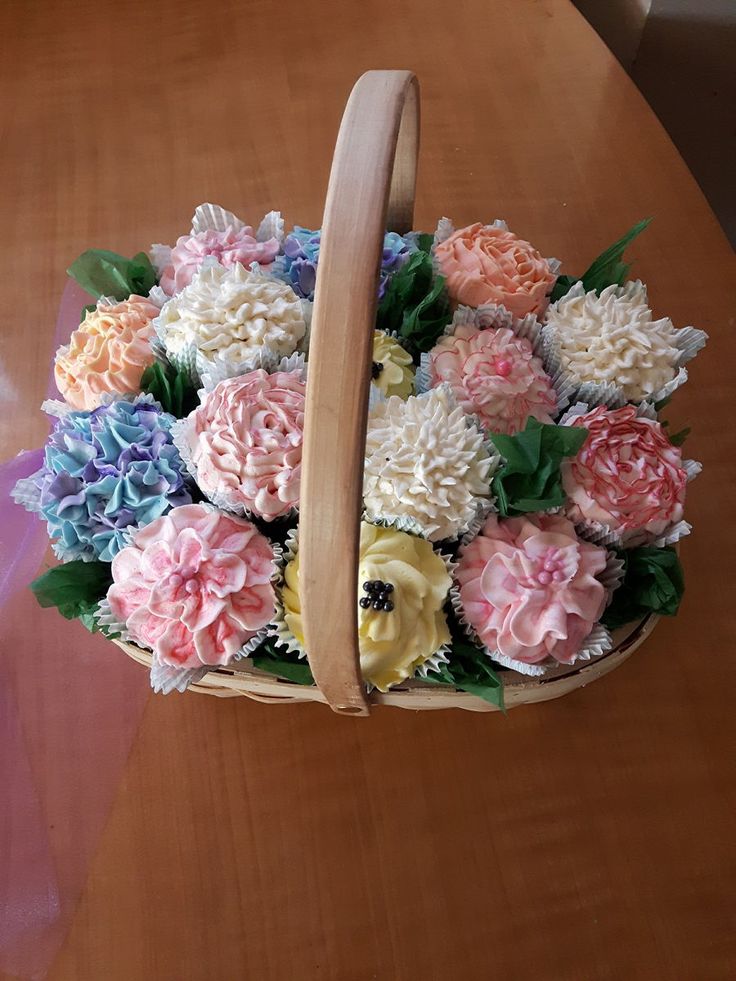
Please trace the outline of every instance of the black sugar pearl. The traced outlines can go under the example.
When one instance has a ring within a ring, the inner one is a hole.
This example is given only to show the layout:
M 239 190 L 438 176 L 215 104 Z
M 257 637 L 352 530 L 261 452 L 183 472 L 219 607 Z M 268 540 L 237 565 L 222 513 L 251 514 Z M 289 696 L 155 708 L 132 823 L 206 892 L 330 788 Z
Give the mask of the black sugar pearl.
M 384 591 L 388 593 L 391 593 L 394 589 L 394 585 L 391 583 L 385 583 L 384 586 Z
M 382 610 L 384 605 L 381 601 L 375 600 L 372 604 L 372 608 L 377 611 Z
M 376 597 L 376 599 L 383 602 L 386 601 L 388 597 L 388 593 L 384 590 L 384 591 L 379 592 Z
M 371 592 L 373 587 L 373 586 L 372 582 L 368 581 L 364 582 L 362 587 L 364 592 Z
M 388 600 L 383 602 L 382 607 L 385 612 L 391 612 L 394 608 L 394 604 Z
M 378 378 L 382 372 L 384 368 L 383 362 L 372 362 L 371 376 L 374 380 Z
M 371 605 L 371 599 L 368 597 L 362 597 L 359 601 L 359 606 L 364 609 L 368 609 Z

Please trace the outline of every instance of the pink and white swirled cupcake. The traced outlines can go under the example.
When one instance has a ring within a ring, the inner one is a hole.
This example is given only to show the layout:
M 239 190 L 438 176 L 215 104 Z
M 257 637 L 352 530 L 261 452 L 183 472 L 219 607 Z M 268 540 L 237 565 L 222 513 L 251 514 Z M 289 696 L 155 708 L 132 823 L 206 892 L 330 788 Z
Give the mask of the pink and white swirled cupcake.
M 588 642 L 606 606 L 609 591 L 599 578 L 609 563 L 606 549 L 579 539 L 572 523 L 560 514 L 531 514 L 526 516 L 503 519 L 490 515 L 478 535 L 461 549 L 456 574 L 456 605 L 463 621 L 480 640 L 495 661 L 527 674 L 541 673 L 544 662 L 574 663 Z M 610 637 L 601 629 L 594 654 L 610 647 Z
M 180 506 L 135 533 L 132 545 L 121 550 L 112 561 L 113 583 L 106 598 L 112 615 L 133 641 L 154 651 L 155 662 L 176 669 L 191 669 L 227 664 L 246 645 L 260 636 L 273 617 L 275 596 L 272 578 L 275 572 L 274 551 L 269 541 L 249 522 L 201 504 Z
M 610 532 L 628 544 L 654 539 L 679 523 L 683 516 L 687 481 L 697 465 L 683 462 L 680 449 L 672 444 L 659 421 L 639 414 L 633 405 L 611 410 L 599 405 L 592 410 L 572 416 L 564 424 L 587 428 L 588 437 L 575 458 L 563 462 L 561 472 L 564 489 L 569 499 L 565 514 L 577 524 L 595 530 Z
M 457 401 L 465 411 L 476 416 L 487 430 L 508 434 L 523 430 L 530 416 L 543 423 L 551 423 L 557 407 L 557 395 L 540 359 L 534 355 L 530 341 L 507 328 L 485 329 L 469 324 L 459 324 L 452 334 L 440 339 L 428 356 L 429 378 L 432 388 L 445 381 L 449 384 Z
M 217 506 L 243 514 L 254 515 L 270 521 L 292 512 L 299 500 L 304 416 L 305 382 L 301 371 L 279 371 L 269 374 L 262 368 L 235 378 L 224 380 L 203 396 L 202 404 L 175 428 L 175 442 L 201 490 Z

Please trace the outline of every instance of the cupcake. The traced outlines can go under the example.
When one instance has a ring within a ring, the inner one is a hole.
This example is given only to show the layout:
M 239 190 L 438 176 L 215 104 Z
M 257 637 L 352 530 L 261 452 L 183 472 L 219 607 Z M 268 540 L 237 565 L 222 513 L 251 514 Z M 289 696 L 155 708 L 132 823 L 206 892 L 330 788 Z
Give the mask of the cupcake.
M 383 331 L 377 330 L 373 334 L 372 383 L 383 396 L 388 397 L 395 395 L 401 398 L 407 398 L 414 390 L 414 370 L 411 356 L 398 341 Z
M 688 464 L 683 462 L 681 450 L 672 444 L 658 420 L 638 414 L 634 405 L 613 409 L 600 406 L 562 420 L 565 425 L 584 427 L 589 434 L 576 457 L 563 461 L 561 471 L 563 487 L 569 499 L 565 514 L 574 522 L 594 531 L 612 533 L 614 537 L 629 544 L 655 539 L 682 520 L 689 471 Z
M 576 283 L 566 295 L 548 308 L 543 336 L 549 352 L 578 387 L 588 383 L 614 385 L 621 391 L 625 400 L 635 402 L 646 399 L 659 400 L 688 377 L 680 366 L 706 343 L 706 334 L 690 327 L 678 332 L 669 318 L 654 320 L 648 302 L 646 286 L 638 280 L 621 286 L 608 286 L 599 293 L 585 290 L 581 283 Z
M 300 481 L 304 416 L 305 384 L 302 371 L 279 371 L 269 374 L 262 368 L 239 377 L 223 380 L 209 393 L 202 393 L 202 404 L 176 426 L 175 441 L 202 492 L 219 507 L 256 516 L 270 521 L 290 513 L 298 505 Z
M 55 381 L 60 393 L 69 405 L 78 410 L 93 409 L 100 405 L 104 397 L 111 394 L 127 395 L 139 393 L 143 371 L 155 361 L 151 343 L 155 335 L 153 320 L 159 313 L 158 307 L 146 298 L 133 295 L 123 302 L 111 303 L 101 299 L 94 309 L 88 312 L 77 330 L 72 333 L 70 343 L 57 351 L 54 368 Z
M 548 297 L 556 281 L 558 264 L 556 260 L 546 259 L 529 243 L 510 232 L 503 221 L 484 226 L 480 222 L 455 230 L 446 218 L 440 222 L 434 250 L 438 270 L 445 279 L 448 292 L 455 303 L 475 307 L 487 304 L 501 305 L 516 318 L 521 319 L 530 314 L 541 317 L 548 305 Z
M 293 353 L 305 335 L 306 325 L 302 302 L 288 285 L 257 270 L 248 270 L 239 262 L 229 268 L 213 263 L 201 268 L 187 287 L 163 305 L 156 322 L 156 329 L 172 362 L 179 366 L 191 368 L 199 378 L 214 374 L 215 380 L 240 374 L 252 367 L 261 367 L 264 360 L 276 361 Z
M 448 387 L 443 385 L 424 394 L 403 400 L 394 396 L 374 407 L 368 418 L 363 494 L 367 520 L 405 523 L 432 541 L 455 538 L 464 533 L 481 509 L 490 506 L 490 481 L 494 462 L 484 444 L 483 434 L 455 402 Z
M 491 657 L 499 663 L 525 673 L 538 674 L 545 663 L 572 664 L 581 654 L 606 606 L 609 592 L 600 579 L 607 567 L 608 559 L 606 549 L 579 539 L 572 523 L 560 514 L 535 514 L 499 520 L 494 514 L 488 517 L 479 534 L 461 549 L 455 576 L 458 589 L 454 598 L 462 621 L 486 648 Z M 594 653 L 602 653 L 611 643 L 604 631 L 599 630 L 600 638 Z
M 451 582 L 445 561 L 435 552 L 429 542 L 393 528 L 380 527 L 363 522 L 360 531 L 359 584 L 357 597 L 360 662 L 364 679 L 382 692 L 410 677 L 433 656 L 442 653 L 450 639 L 444 608 Z M 277 621 L 278 636 L 292 649 L 305 650 L 299 591 L 299 556 L 293 552 L 286 564 L 280 600 L 282 609 Z
M 274 270 L 289 283 L 298 296 L 313 301 L 321 242 L 321 231 L 296 226 L 286 237 L 283 244 L 283 253 L 276 262 Z M 378 300 L 382 299 L 391 276 L 404 264 L 415 249 L 410 240 L 394 232 L 388 232 L 384 237 L 378 289 Z
M 452 336 L 443 336 L 427 356 L 429 381 L 432 388 L 445 382 L 449 385 L 459 405 L 467 412 L 476 416 L 486 430 L 512 435 L 523 429 L 528 419 L 533 418 L 543 423 L 552 423 L 557 409 L 557 396 L 551 380 L 544 370 L 541 360 L 534 355 L 531 343 L 527 338 L 518 336 L 510 328 L 485 329 L 469 324 L 455 326 Z
M 151 251 L 153 262 L 159 274 L 159 284 L 166 295 L 172 296 L 189 285 L 206 260 L 215 260 L 227 268 L 239 263 L 248 268 L 253 262 L 268 268 L 278 254 L 283 233 L 283 224 L 278 213 L 273 212 L 265 217 L 257 231 L 217 205 L 203 204 L 196 209 L 189 234 L 179 237 L 174 247 L 154 245 Z
M 181 506 L 137 532 L 131 545 L 118 553 L 111 564 L 113 581 L 106 598 L 111 616 L 121 625 L 132 641 L 153 651 L 155 663 L 186 671 L 227 664 L 243 649 L 262 637 L 274 614 L 274 550 L 268 540 L 249 521 L 221 513 L 209 505 Z
M 57 420 L 44 451 L 44 464 L 40 471 L 16 485 L 16 500 L 45 519 L 56 555 L 64 561 L 77 559 L 111 561 L 124 545 L 131 530 L 151 523 L 173 508 L 191 502 L 185 467 L 172 440 L 171 428 L 175 420 L 146 395 L 133 400 L 118 400 L 90 411 L 69 412 Z

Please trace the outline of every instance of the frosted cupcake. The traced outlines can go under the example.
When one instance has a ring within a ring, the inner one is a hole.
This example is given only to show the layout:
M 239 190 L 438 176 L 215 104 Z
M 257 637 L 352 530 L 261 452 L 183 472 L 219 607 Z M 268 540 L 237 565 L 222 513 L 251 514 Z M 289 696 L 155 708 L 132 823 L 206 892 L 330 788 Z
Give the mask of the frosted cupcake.
M 395 395 L 401 398 L 407 398 L 414 390 L 414 370 L 411 356 L 398 341 L 383 331 L 375 330 L 373 338 L 372 369 L 372 383 L 382 395 L 388 397 Z
M 156 329 L 172 362 L 190 369 L 200 377 L 210 375 L 216 381 L 242 373 L 250 368 L 261 367 L 264 361 L 275 362 L 293 353 L 305 335 L 306 323 L 302 302 L 288 285 L 257 270 L 247 270 L 240 262 L 228 268 L 214 263 L 202 268 L 182 291 L 164 304 L 156 321 Z
M 270 374 L 260 369 L 218 383 L 212 391 L 203 394 L 203 403 L 175 428 L 175 441 L 199 487 L 208 498 L 220 507 L 257 516 L 269 521 L 290 513 L 297 505 L 299 500 L 304 414 L 305 384 L 301 371 L 280 371 Z
M 112 394 L 125 395 L 139 393 L 143 371 L 155 361 L 151 343 L 155 335 L 153 320 L 159 313 L 158 307 L 146 298 L 134 295 L 124 301 L 110 304 L 103 300 L 98 303 L 95 309 L 88 312 L 77 330 L 72 333 L 69 344 L 60 348 L 56 353 L 54 371 L 55 380 L 60 393 L 69 405 L 76 409 L 93 409 L 99 406 L 105 396 Z
M 507 328 L 485 329 L 469 324 L 456 325 L 452 335 L 442 337 L 428 355 L 429 382 L 433 387 L 445 382 L 449 385 L 458 403 L 467 412 L 475 415 L 486 429 L 493 432 L 512 434 L 524 429 L 528 419 L 533 418 L 543 423 L 551 423 L 557 408 L 557 395 L 540 359 L 534 355 L 530 341 Z
M 489 517 L 478 535 L 461 550 L 455 575 L 458 586 L 456 605 L 463 621 L 479 639 L 495 661 L 525 673 L 539 673 L 545 663 L 572 664 L 591 640 L 591 635 L 606 606 L 609 591 L 599 579 L 607 568 L 608 559 L 606 549 L 579 539 L 572 523 L 561 515 L 537 514 L 499 520 L 494 514 Z M 599 630 L 594 653 L 601 653 L 610 647 L 610 640 L 605 631 Z
M 621 286 L 607 286 L 599 295 L 594 291 L 586 292 L 581 283 L 575 284 L 567 294 L 548 308 L 544 332 L 545 341 L 550 355 L 558 361 L 561 368 L 579 386 L 590 383 L 617 386 L 627 401 L 662 398 L 688 377 L 680 366 L 706 343 L 706 334 L 691 328 L 677 331 L 669 318 L 654 320 L 648 302 L 646 286 L 638 280 Z
M 363 494 L 367 520 L 406 523 L 432 541 L 457 537 L 466 531 L 481 509 L 490 505 L 490 480 L 494 462 L 484 444 L 483 434 L 456 404 L 448 387 L 443 385 L 422 395 L 409 397 L 406 401 L 394 396 L 376 406 L 369 415 L 367 431 Z
M 111 565 L 114 582 L 106 596 L 110 614 L 132 641 L 155 652 L 155 663 L 175 669 L 193 670 L 229 663 L 241 649 L 262 636 L 274 613 L 274 550 L 268 540 L 249 522 L 201 504 L 178 507 L 139 531 L 130 546 L 117 553 Z
M 565 514 L 574 522 L 596 531 L 609 532 L 628 543 L 638 540 L 654 539 L 680 522 L 683 516 L 687 481 L 694 464 L 684 464 L 680 449 L 672 444 L 658 420 L 639 415 L 634 405 L 613 410 L 600 406 L 562 420 L 565 425 L 584 427 L 589 433 L 576 457 L 562 462 L 561 469 L 563 487 L 569 499 Z
M 382 692 L 410 677 L 435 655 L 442 654 L 451 639 L 443 607 L 452 581 L 445 562 L 427 541 L 394 529 L 380 527 L 363 522 L 360 531 L 359 584 L 357 595 L 360 661 L 363 678 Z M 292 555 L 286 565 L 280 601 L 282 607 L 277 625 L 281 640 L 293 650 L 305 650 L 299 591 L 299 553 Z
M 447 219 L 443 219 L 438 228 L 434 250 L 439 271 L 445 278 L 449 294 L 456 303 L 474 307 L 490 304 L 502 306 L 516 318 L 521 319 L 530 314 L 540 317 L 547 307 L 549 294 L 554 285 L 559 264 L 554 260 L 544 258 L 534 246 L 510 232 L 505 223 L 500 221 L 484 226 L 480 222 L 455 230 Z

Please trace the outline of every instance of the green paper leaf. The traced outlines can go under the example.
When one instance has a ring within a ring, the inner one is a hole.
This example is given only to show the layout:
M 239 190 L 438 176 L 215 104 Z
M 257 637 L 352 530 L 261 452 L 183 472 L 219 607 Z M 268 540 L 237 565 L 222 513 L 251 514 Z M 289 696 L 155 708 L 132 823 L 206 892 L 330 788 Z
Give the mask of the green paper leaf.
M 671 546 L 660 548 L 648 546 L 619 551 L 625 564 L 623 581 L 614 592 L 612 602 L 603 614 L 602 621 L 610 630 L 638 620 L 650 613 L 674 617 L 678 611 L 684 590 L 684 576 L 677 554 Z
M 631 242 L 647 228 L 652 219 L 647 218 L 634 225 L 618 240 L 597 257 L 581 277 L 560 276 L 551 294 L 552 303 L 566 294 L 575 282 L 581 281 L 586 291 L 594 290 L 599 293 L 609 285 L 622 285 L 628 277 L 630 265 L 622 261 L 624 253 Z
M 439 665 L 437 672 L 430 672 L 424 680 L 432 684 L 447 684 L 483 699 L 505 713 L 503 684 L 486 653 L 463 638 L 454 637 L 448 663 Z
M 96 310 L 96 303 L 88 304 L 82 307 L 80 318 L 80 324 L 84 321 L 88 313 Z
M 691 427 L 686 427 L 681 430 L 669 436 L 669 440 L 672 445 L 679 447 L 681 447 L 684 443 L 691 431 Z
M 412 254 L 402 268 L 391 278 L 377 312 L 377 328 L 385 331 L 398 333 L 404 345 L 416 360 L 420 353 L 431 349 L 451 318 L 450 307 L 443 276 L 435 275 L 430 254 L 421 250 Z
M 141 390 L 153 396 L 161 405 L 163 409 L 178 418 L 182 418 L 190 413 L 199 403 L 196 389 L 189 378 L 188 374 L 176 368 L 170 364 L 163 365 L 159 362 L 155 362 L 143 371 L 141 382 Z
M 123 301 L 133 294 L 147 296 L 150 290 L 157 283 L 155 271 L 146 253 L 141 251 L 130 259 L 113 252 L 97 249 L 90 249 L 81 254 L 71 265 L 66 272 L 88 292 L 98 299 L 104 295 Z
M 427 233 L 417 233 L 415 239 L 418 250 L 430 254 L 434 243 L 434 235 Z
M 259 669 L 301 685 L 314 685 L 314 680 L 309 665 L 304 661 L 297 663 L 273 658 L 269 655 L 263 656 L 255 654 L 252 658 L 254 666 Z
M 41 607 L 56 607 L 65 618 L 72 619 L 79 617 L 88 625 L 89 617 L 94 611 L 112 583 L 111 567 L 108 562 L 75 560 L 49 569 L 29 585 Z
M 514 435 L 491 433 L 493 444 L 504 459 L 504 464 L 494 476 L 492 486 L 502 516 L 510 516 L 562 506 L 566 499 L 560 476 L 560 465 L 564 457 L 576 456 L 589 434 L 583 427 L 547 425 L 529 417 L 524 430 Z

